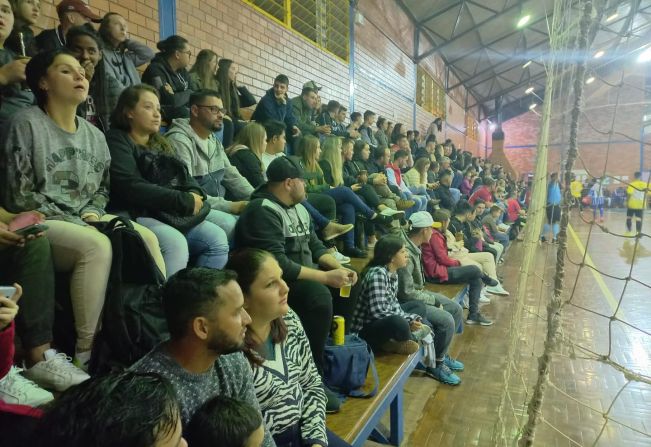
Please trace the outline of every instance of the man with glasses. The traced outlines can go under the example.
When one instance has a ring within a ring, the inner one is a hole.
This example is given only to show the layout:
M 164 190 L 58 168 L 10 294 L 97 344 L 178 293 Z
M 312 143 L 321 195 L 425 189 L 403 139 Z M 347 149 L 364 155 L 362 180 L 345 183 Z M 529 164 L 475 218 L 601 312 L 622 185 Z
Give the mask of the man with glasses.
M 210 213 L 209 220 L 223 229 L 231 242 L 237 217 L 246 206 L 253 189 L 249 183 L 230 162 L 221 143 L 214 136 L 214 132 L 221 130 L 225 113 L 219 93 L 211 90 L 200 90 L 191 94 L 189 101 L 190 118 L 175 118 L 166 136 L 175 149 L 178 156 L 187 165 L 189 172 L 198 182 L 208 195 L 208 202 L 216 213 Z

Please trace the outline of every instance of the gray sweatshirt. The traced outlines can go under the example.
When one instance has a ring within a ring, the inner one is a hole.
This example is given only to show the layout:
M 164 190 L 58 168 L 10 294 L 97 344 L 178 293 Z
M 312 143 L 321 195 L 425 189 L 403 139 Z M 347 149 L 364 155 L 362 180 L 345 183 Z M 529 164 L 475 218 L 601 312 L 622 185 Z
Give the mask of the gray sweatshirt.
M 0 188 L 3 203 L 10 212 L 36 210 L 43 213 L 50 219 L 58 219 L 83 224 L 79 216 L 88 213 L 94 213 L 102 217 L 108 200 L 110 155 L 103 133 L 82 118 L 76 117 L 77 129 L 74 133 L 66 132 L 55 124 L 38 106 L 32 106 L 18 112 L 4 129 L 0 138 L 0 147 L 3 152 L 0 158 L 0 178 L 4 185 Z
M 225 212 L 230 212 L 232 202 L 224 198 L 227 190 L 236 200 L 248 200 L 254 189 L 251 185 L 230 162 L 221 143 L 212 135 L 206 139 L 200 138 L 192 128 L 187 118 L 178 118 L 173 120 L 173 124 L 165 135 L 175 149 L 177 155 L 187 166 L 191 175 L 196 179 L 199 184 L 208 194 L 208 201 L 213 209 Z
M 155 348 L 130 368 L 132 371 L 157 373 L 169 380 L 174 388 L 181 408 L 181 417 L 184 427 L 188 424 L 194 414 L 205 402 L 218 395 L 223 395 L 242 400 L 260 411 L 253 384 L 253 375 L 250 365 L 241 352 L 219 356 L 212 367 L 206 372 L 197 374 L 189 372 L 179 365 L 165 350 L 163 344 Z M 266 426 L 263 447 L 276 446 Z

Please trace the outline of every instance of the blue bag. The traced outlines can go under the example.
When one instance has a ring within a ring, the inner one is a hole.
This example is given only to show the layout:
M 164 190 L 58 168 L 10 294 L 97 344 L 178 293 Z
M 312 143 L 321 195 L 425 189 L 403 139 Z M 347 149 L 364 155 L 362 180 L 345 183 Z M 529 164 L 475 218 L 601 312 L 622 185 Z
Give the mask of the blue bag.
M 345 335 L 344 345 L 334 345 L 329 337 L 326 344 L 324 358 L 324 382 L 332 391 L 351 397 L 372 397 L 378 392 L 379 380 L 374 361 L 374 354 L 366 342 L 355 334 Z M 365 382 L 370 367 L 374 382 L 372 390 L 367 393 L 361 390 Z

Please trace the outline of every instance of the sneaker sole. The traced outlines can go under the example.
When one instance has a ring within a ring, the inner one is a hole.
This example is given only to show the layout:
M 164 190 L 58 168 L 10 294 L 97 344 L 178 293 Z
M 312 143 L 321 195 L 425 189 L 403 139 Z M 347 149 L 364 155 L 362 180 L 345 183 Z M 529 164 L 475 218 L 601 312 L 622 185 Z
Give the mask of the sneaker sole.
M 489 326 L 493 325 L 493 322 L 487 323 L 477 321 L 473 320 L 466 320 L 466 324 L 471 325 Z
M 426 372 L 425 375 L 430 378 L 434 380 L 443 384 L 454 386 L 460 385 L 461 381 L 460 379 L 458 382 L 454 382 L 446 380 L 443 380 L 437 377 L 432 374 Z
M 345 234 L 353 230 L 354 228 L 353 226 L 352 228 L 338 232 L 331 234 L 327 236 L 323 236 L 323 240 L 325 241 L 329 241 Z

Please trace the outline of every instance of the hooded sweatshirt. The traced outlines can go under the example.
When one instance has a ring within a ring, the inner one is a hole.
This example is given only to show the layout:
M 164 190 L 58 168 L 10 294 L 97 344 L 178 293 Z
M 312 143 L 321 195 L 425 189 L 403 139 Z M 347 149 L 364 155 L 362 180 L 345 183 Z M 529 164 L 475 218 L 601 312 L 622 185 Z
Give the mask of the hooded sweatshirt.
M 310 215 L 303 205 L 299 204 L 288 206 L 284 204 L 270 192 L 266 184 L 259 188 L 253 193 L 251 201 L 240 216 L 236 225 L 234 239 L 238 248 L 253 247 L 266 250 L 273 254 L 281 267 L 284 281 L 297 281 L 302 266 L 317 268 L 316 263 L 321 256 L 325 255 L 328 251 L 316 235 L 312 226 Z
M 276 99 L 273 88 L 270 88 L 260 100 L 251 118 L 254 121 L 262 123 L 272 120 L 284 122 L 288 129 L 296 125 L 296 118 L 294 117 L 292 104 L 286 94 L 283 102 Z
M 177 155 L 187 166 L 191 175 L 196 179 L 198 183 L 208 194 L 208 201 L 212 208 L 225 212 L 230 212 L 232 203 L 224 198 L 227 191 L 237 200 L 248 200 L 254 189 L 251 185 L 230 162 L 221 143 L 212 134 L 206 139 L 200 138 L 192 128 L 188 119 L 179 118 L 174 120 L 172 126 L 165 136 L 175 149 Z
M 76 119 L 77 129 L 73 134 L 58 127 L 37 105 L 19 111 L 3 130 L 0 145 L 4 153 L 0 160 L 0 178 L 4 185 L 0 188 L 3 203 L 9 211 L 15 213 L 32 210 L 41 211 L 48 219 L 58 219 L 85 225 L 80 218 L 83 214 L 93 213 L 100 217 L 104 215 L 109 193 L 109 168 L 111 159 L 104 135 L 96 128 L 81 118 Z
M 169 121 L 176 118 L 189 116 L 189 110 L 188 103 L 192 90 L 189 89 L 190 81 L 189 73 L 184 69 L 177 72 L 172 69 L 164 55 L 158 53 L 153 59 L 143 74 L 142 78 L 142 82 L 150 85 L 157 89 L 160 95 L 160 101 L 165 119 Z M 169 84 L 172 88 L 175 94 L 171 94 L 164 88 L 165 84 Z
M 425 289 L 425 277 L 423 269 L 421 249 L 413 243 L 404 230 L 401 235 L 408 253 L 408 266 L 398 269 L 398 300 L 401 302 L 412 300 L 418 300 L 428 303 L 435 303 L 436 297 L 441 295 Z

